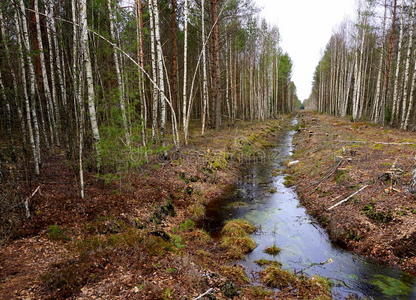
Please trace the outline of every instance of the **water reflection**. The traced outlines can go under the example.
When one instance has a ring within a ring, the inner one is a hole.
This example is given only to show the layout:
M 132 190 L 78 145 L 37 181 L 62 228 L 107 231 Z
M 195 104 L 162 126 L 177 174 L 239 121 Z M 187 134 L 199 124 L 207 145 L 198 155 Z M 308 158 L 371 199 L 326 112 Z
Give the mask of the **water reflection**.
M 282 263 L 283 268 L 312 275 L 317 274 L 330 279 L 333 283 L 333 298 L 338 299 L 343 299 L 352 294 L 358 297 L 368 297 L 372 299 L 416 299 L 416 282 L 414 278 L 395 268 L 390 268 L 353 254 L 333 245 L 330 241 L 326 233 L 306 212 L 299 202 L 296 192 L 291 188 L 284 187 L 285 175 L 275 170 L 282 169 L 283 161 L 287 160 L 292 153 L 294 131 L 289 131 L 281 138 L 278 146 L 272 150 L 272 159 L 247 164 L 238 183 L 233 196 L 219 203 L 212 204 L 207 210 L 208 221 L 205 228 L 213 233 L 218 232 L 225 220 L 233 218 L 245 218 L 260 228 L 259 232 L 253 235 L 258 247 L 252 252 L 240 263 L 245 267 L 248 274 L 256 274 L 262 269 L 254 262 L 260 259 L 276 260 Z M 282 250 L 276 257 L 264 253 L 264 249 L 276 243 Z M 243 202 L 247 205 L 229 205 L 230 202 Z M 253 279 L 256 283 L 257 279 L 254 275 Z M 292 124 L 297 124 L 295 119 Z

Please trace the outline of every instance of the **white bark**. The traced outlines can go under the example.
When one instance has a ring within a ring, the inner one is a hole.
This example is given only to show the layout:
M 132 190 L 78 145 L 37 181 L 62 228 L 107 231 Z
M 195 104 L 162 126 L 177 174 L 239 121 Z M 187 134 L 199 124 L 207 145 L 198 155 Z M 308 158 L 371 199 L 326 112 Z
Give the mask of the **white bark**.
M 382 72 L 384 64 L 385 48 L 385 43 L 384 41 L 386 29 L 387 6 L 387 1 L 385 1 L 384 6 L 384 10 L 382 38 L 381 42 L 382 46 L 380 56 L 377 79 L 376 91 L 374 99 L 372 117 L 373 121 L 377 123 L 381 123 L 385 120 L 381 120 L 380 115 L 380 109 L 385 109 L 381 107 L 381 98 L 383 94 L 381 90 L 382 88 L 383 72 Z
M 34 0 L 34 4 L 36 28 L 36 34 L 39 47 L 39 53 L 40 63 L 42 78 L 43 90 L 45 94 L 46 102 L 46 106 L 48 117 L 49 123 L 50 137 L 53 144 L 53 139 L 58 137 L 55 129 L 56 127 L 56 120 L 54 100 L 51 93 L 47 74 L 42 36 L 40 26 L 40 18 L 39 11 L 38 0 Z
M 60 89 L 61 94 L 62 104 L 65 110 L 67 105 L 67 94 L 64 77 L 64 62 L 61 58 L 60 51 L 60 46 L 58 42 L 57 33 L 58 33 L 58 29 L 56 25 L 54 11 L 54 2 L 51 0 L 49 0 L 49 18 L 48 22 L 50 22 L 50 27 L 52 31 L 52 39 L 54 44 L 54 48 L 53 46 L 56 62 L 56 69 L 58 77 L 58 82 Z
M 404 24 L 404 6 L 405 0 L 402 0 L 401 5 L 400 31 L 397 57 L 396 66 L 396 70 L 394 78 L 393 103 L 391 122 L 392 125 L 395 122 L 398 117 L 399 109 L 400 109 L 399 98 L 399 80 L 400 68 L 402 51 Z
M 410 74 L 409 73 L 411 58 L 412 52 L 413 36 L 415 21 L 416 0 L 413 0 L 413 4 L 411 10 L 411 21 L 409 33 L 408 47 L 407 51 L 405 71 L 405 76 L 403 86 L 403 100 L 401 120 L 401 128 L 406 130 L 407 126 L 406 122 L 407 118 L 407 111 L 412 109 L 412 108 L 411 104 L 407 109 L 408 91 L 408 87 Z M 412 97 L 412 94 L 409 96 Z
M 24 15 L 21 15 L 20 21 L 21 23 L 21 30 L 19 24 L 16 24 L 19 52 L 19 56 L 21 64 L 22 74 L 22 81 L 24 88 L 25 98 L 26 118 L 30 142 L 34 158 L 34 164 L 35 174 L 39 175 L 40 173 L 39 166 L 41 161 L 40 152 L 40 140 L 39 127 L 36 110 L 35 101 L 36 94 L 35 83 L 35 74 L 32 59 L 30 55 L 31 51 L 29 39 L 27 22 Z M 26 86 L 26 78 L 24 58 L 26 56 L 27 61 L 29 84 L 29 93 L 27 93 Z M 19 0 L 21 13 L 25 13 L 26 11 L 23 0 Z M 23 41 L 23 46 L 27 55 L 24 56 L 22 48 L 22 39 Z M 32 129 L 32 121 L 33 123 L 33 132 Z M 22 38 L 20 36 L 22 33 Z M 18 19 L 16 15 L 16 19 Z
M 156 53 L 155 30 L 154 17 L 153 0 L 150 0 L 149 5 L 150 25 L 151 47 L 151 53 L 152 77 L 155 84 L 153 85 L 152 102 L 152 137 L 154 141 L 156 138 L 157 124 L 158 116 L 158 90 L 157 85 L 159 84 L 157 68 L 156 67 L 156 59 L 157 61 Z
M 88 107 L 91 126 L 94 140 L 95 148 L 97 156 L 97 167 L 99 168 L 101 164 L 101 159 L 99 147 L 100 137 L 98 125 L 94 100 L 95 100 L 94 84 L 93 79 L 91 61 L 90 57 L 88 36 L 87 13 L 87 5 L 86 0 L 80 0 L 80 10 L 81 32 L 81 48 L 83 59 L 86 77 L 87 87 L 87 91 Z
M 157 0 L 153 0 L 154 17 L 155 37 L 156 41 L 157 57 L 157 61 L 159 81 L 159 99 L 161 110 L 161 114 L 160 119 L 161 123 L 160 125 L 162 141 L 164 142 L 164 138 L 166 125 L 166 103 L 164 99 L 165 95 L 164 74 L 163 62 L 164 58 L 160 35 L 159 9 L 158 8 Z
M 206 48 L 205 26 L 205 0 L 201 0 L 201 22 L 202 34 L 201 32 L 202 40 L 202 58 L 203 80 L 203 97 L 202 124 L 202 128 L 201 133 L 203 136 L 205 132 L 206 120 L 207 113 L 208 99 L 208 80 L 207 69 Z
M 182 108 L 183 122 L 183 126 L 185 137 L 185 142 L 187 145 L 188 141 L 188 137 L 187 118 L 187 105 L 188 107 L 187 98 L 187 70 L 188 64 L 187 66 L 188 58 L 188 0 L 185 0 L 184 5 L 184 68 L 183 89 L 183 97 Z
M 408 129 L 409 123 L 410 118 L 412 110 L 414 104 L 414 100 L 416 96 L 416 62 L 415 60 L 413 74 L 413 79 L 410 90 L 410 99 L 406 115 L 406 118 L 403 127 L 404 129 Z M 415 47 L 413 57 L 416 57 L 416 49 Z M 415 177 L 416 175 L 416 168 L 415 170 Z M 415 183 L 416 185 L 416 180 Z

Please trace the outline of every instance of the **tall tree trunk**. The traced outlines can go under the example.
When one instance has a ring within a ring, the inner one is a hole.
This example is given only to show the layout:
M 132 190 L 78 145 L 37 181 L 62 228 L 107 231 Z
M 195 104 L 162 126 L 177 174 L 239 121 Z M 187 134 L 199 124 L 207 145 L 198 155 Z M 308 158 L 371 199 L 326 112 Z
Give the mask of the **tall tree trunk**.
M 152 100 L 152 137 L 155 142 L 156 139 L 158 125 L 157 123 L 158 117 L 158 91 L 157 86 L 159 82 L 158 78 L 158 74 L 156 66 L 156 59 L 157 61 L 156 52 L 155 32 L 154 17 L 153 0 L 150 0 L 149 3 L 150 26 L 151 46 L 151 55 L 152 77 L 153 82 L 157 85 L 153 85 Z
M 143 74 L 141 69 L 144 69 L 144 53 L 143 46 L 144 48 L 143 35 L 143 22 L 142 5 L 141 0 L 136 0 L 136 7 L 137 29 L 137 40 L 138 46 L 137 51 L 137 55 L 139 67 L 138 69 L 139 77 L 139 93 L 141 110 L 142 138 L 142 143 L 144 147 L 146 147 L 147 141 L 146 133 L 147 123 L 147 102 L 146 97 L 145 84 Z M 145 154 L 147 160 L 147 151 Z
M 215 105 L 215 128 L 219 129 L 221 125 L 222 103 L 220 93 L 220 62 L 219 43 L 220 35 L 219 37 L 218 6 L 219 0 L 210 0 L 211 8 L 211 20 L 213 28 L 212 33 L 212 71 L 212 97 L 213 105 Z
M 205 0 L 201 0 L 201 24 L 202 34 L 201 32 L 202 40 L 202 58 L 203 80 L 203 95 L 202 124 L 202 134 L 203 136 L 205 132 L 206 120 L 208 104 L 208 81 L 207 68 L 206 47 L 205 24 Z
M 46 68 L 44 50 L 40 25 L 40 18 L 39 11 L 38 0 L 34 0 L 34 5 L 36 25 L 36 34 L 37 40 L 39 47 L 39 52 L 41 72 L 42 81 L 44 94 L 45 94 L 47 111 L 49 123 L 50 132 L 50 136 L 52 143 L 56 139 L 57 141 L 58 136 L 55 129 L 57 121 L 55 113 L 55 107 L 54 100 L 50 91 L 49 83 Z
M 25 93 L 25 98 L 26 118 L 30 142 L 34 158 L 34 164 L 35 174 L 39 175 L 40 171 L 39 167 L 41 162 L 40 151 L 40 140 L 39 127 L 35 104 L 36 102 L 35 74 L 32 60 L 27 23 L 25 16 L 26 9 L 23 0 L 19 1 L 21 13 L 22 14 L 20 19 L 21 25 L 21 31 L 19 24 L 16 24 L 20 58 L 22 73 L 22 80 L 24 91 L 26 91 L 26 79 L 24 59 L 24 54 L 21 45 L 21 39 L 20 35 L 22 34 L 23 46 L 24 47 L 27 60 L 28 75 L 29 81 L 29 93 Z M 32 121 L 33 123 L 33 133 L 32 130 Z
M 163 51 L 161 41 L 160 32 L 159 11 L 158 7 L 157 0 L 153 0 L 154 18 L 155 36 L 156 40 L 157 58 L 158 71 L 159 81 L 159 98 L 161 110 L 161 114 L 160 119 L 161 122 L 160 127 L 162 142 L 165 143 L 166 115 L 166 107 L 165 90 L 163 61 L 164 61 Z
M 407 118 L 407 113 L 408 109 L 407 104 L 408 92 L 409 88 L 408 86 L 410 74 L 409 73 L 411 58 L 413 42 L 413 36 L 415 21 L 416 0 L 412 0 L 413 4 L 411 8 L 411 20 L 409 32 L 408 49 L 407 48 L 406 62 L 405 71 L 404 75 L 405 75 L 403 86 L 403 98 L 402 96 L 403 101 L 401 119 L 401 128 L 405 130 L 407 126 L 406 122 Z M 409 109 L 411 109 L 411 106 L 409 106 Z M 409 96 L 412 97 L 412 95 Z M 415 62 L 416 64 L 416 59 Z
M 182 111 L 183 123 L 183 127 L 185 138 L 185 142 L 187 145 L 188 141 L 187 114 L 188 101 L 187 94 L 187 89 L 188 59 L 188 0 L 185 0 L 184 5 L 184 65 L 183 88 Z
M 177 43 L 178 41 L 177 37 L 178 35 L 177 12 L 177 0 L 171 0 L 170 28 L 171 42 L 171 72 L 169 80 L 170 80 L 171 92 L 171 99 L 172 105 L 175 109 L 179 109 L 178 100 L 178 47 Z
M 116 74 L 118 88 L 118 92 L 120 107 L 122 118 L 124 133 L 127 145 L 130 145 L 130 132 L 128 124 L 126 108 L 126 104 L 124 90 L 124 85 L 121 73 L 118 52 L 116 44 L 117 42 L 115 36 L 114 19 L 114 15 L 112 11 L 113 9 L 111 3 L 112 0 L 107 0 L 107 5 L 109 16 L 110 37 L 112 42 L 114 43 L 113 48 L 113 57 Z
M 99 146 L 100 136 L 97 119 L 95 105 L 95 97 L 94 84 L 92 72 L 92 68 L 90 56 L 88 35 L 87 12 L 87 5 L 86 0 L 80 0 L 80 12 L 81 32 L 80 36 L 81 48 L 86 77 L 87 89 L 87 95 L 89 115 L 94 142 L 97 158 L 97 168 L 99 169 L 101 165 L 101 158 Z
M 392 111 L 391 124 L 395 124 L 394 123 L 399 117 L 400 104 L 399 101 L 399 79 L 401 62 L 402 48 L 403 41 L 404 25 L 404 8 L 405 0 L 402 0 L 401 5 L 401 6 L 400 28 L 398 49 L 396 63 L 396 70 L 394 78 L 393 95 L 393 104 Z

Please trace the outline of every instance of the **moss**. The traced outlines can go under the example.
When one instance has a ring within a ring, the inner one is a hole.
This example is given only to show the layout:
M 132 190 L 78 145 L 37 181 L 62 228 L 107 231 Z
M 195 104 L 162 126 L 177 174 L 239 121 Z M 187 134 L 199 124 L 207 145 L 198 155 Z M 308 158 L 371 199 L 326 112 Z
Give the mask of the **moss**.
M 241 284 L 245 284 L 250 282 L 250 281 L 243 268 L 244 267 L 239 266 L 235 265 L 237 266 L 224 266 L 220 268 L 221 273 L 229 279 L 233 281 Z
M 106 217 L 100 217 L 90 223 L 87 223 L 84 227 L 84 231 L 90 234 L 107 234 L 120 233 L 126 230 L 127 226 L 123 221 L 115 219 L 116 218 Z
M 270 255 L 274 256 L 278 255 L 281 251 L 281 249 L 275 245 L 273 245 L 269 247 L 264 250 L 264 252 Z
M 330 291 L 332 285 L 331 281 L 327 278 L 322 277 L 318 275 L 315 275 L 310 278 L 310 280 L 311 282 L 317 284 L 321 287 L 328 291 Z
M 253 287 L 249 287 L 245 290 L 245 294 L 246 294 L 251 298 L 249 299 L 256 298 L 264 298 L 273 294 L 273 292 L 260 286 L 251 286 Z
M 364 205 L 363 211 L 366 216 L 374 221 L 381 223 L 387 223 L 393 220 L 393 216 L 391 212 L 392 211 L 377 211 L 374 204 L 369 204 L 365 206 Z
M 213 171 L 226 169 L 228 165 L 228 159 L 230 159 L 230 154 L 226 152 L 222 151 L 216 153 L 209 151 L 206 152 L 205 158 L 207 162 L 206 165 L 206 169 L 209 171 Z
M 286 175 L 284 179 L 284 185 L 287 187 L 291 187 L 295 184 L 294 177 L 290 175 Z
M 179 225 L 179 229 L 182 231 L 191 231 L 195 229 L 195 222 L 193 220 L 189 219 L 186 220 L 182 223 Z
M 259 259 L 261 260 L 256 260 L 255 263 L 260 266 L 262 267 L 271 265 L 279 267 L 281 267 L 282 264 L 280 262 L 264 259 Z
M 277 188 L 274 187 L 269 189 L 269 193 L 273 194 L 277 192 Z
M 233 202 L 229 204 L 225 207 L 230 208 L 235 208 L 246 207 L 247 205 L 247 203 L 243 202 Z
M 244 255 L 250 252 L 256 248 L 256 244 L 252 238 L 251 238 L 247 235 L 243 236 L 229 237 L 225 237 L 221 238 L 221 246 L 225 247 L 227 250 L 227 254 L 229 258 L 234 259 L 240 259 L 244 257 Z
M 349 230 L 346 235 L 346 239 L 356 241 L 360 241 L 362 238 L 361 234 L 357 231 L 353 230 Z
M 260 278 L 262 283 L 269 287 L 282 289 L 286 288 L 290 286 L 294 286 L 297 282 L 297 279 L 295 275 L 288 271 L 286 271 L 276 266 L 268 266 L 267 268 L 260 273 Z
M 256 227 L 249 222 L 245 220 L 241 219 L 235 219 L 227 222 L 226 223 L 221 231 L 222 235 L 229 236 L 231 236 L 242 235 L 243 233 L 250 234 L 254 233 L 256 231 Z
M 66 234 L 64 229 L 57 225 L 49 225 L 47 231 L 47 236 L 50 240 L 57 241 L 68 241 L 69 239 L 69 238 Z
M 342 184 L 351 181 L 351 178 L 349 174 L 349 171 L 345 169 L 338 169 L 336 172 L 335 176 L 335 180 L 337 184 Z
M 276 177 L 280 175 L 282 171 L 279 169 L 275 169 L 273 170 L 271 175 L 274 177 Z
M 210 235 L 206 232 L 202 230 L 198 229 L 191 232 L 184 233 L 183 235 L 186 240 L 189 241 L 193 242 L 194 244 L 202 246 L 211 242 L 212 242 L 212 239 Z
M 195 221 L 197 221 L 201 219 L 205 216 L 205 206 L 199 203 L 198 203 L 191 205 L 188 209 L 188 213 L 191 219 Z
M 186 247 L 186 245 L 183 241 L 182 237 L 179 235 L 174 234 L 170 234 L 171 241 L 174 246 L 179 249 L 181 249 Z

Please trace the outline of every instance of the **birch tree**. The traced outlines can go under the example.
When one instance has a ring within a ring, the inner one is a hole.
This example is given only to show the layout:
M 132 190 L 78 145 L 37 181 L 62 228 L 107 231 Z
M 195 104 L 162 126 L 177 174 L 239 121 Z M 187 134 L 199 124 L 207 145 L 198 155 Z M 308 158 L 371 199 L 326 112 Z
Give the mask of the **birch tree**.
M 100 136 L 96 114 L 95 103 L 95 95 L 93 78 L 91 62 L 89 48 L 88 33 L 87 16 L 87 5 L 86 0 L 80 0 L 80 14 L 81 30 L 80 37 L 81 49 L 83 60 L 83 64 L 85 69 L 87 88 L 87 94 L 90 123 L 93 135 L 95 147 L 97 158 L 97 167 L 99 170 L 101 163 L 101 158 L 99 148 Z

